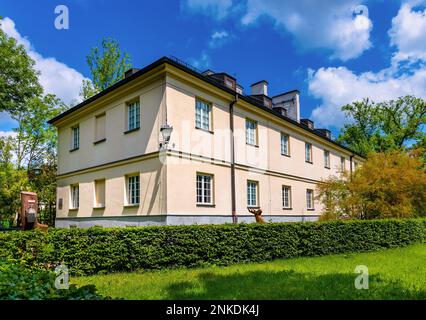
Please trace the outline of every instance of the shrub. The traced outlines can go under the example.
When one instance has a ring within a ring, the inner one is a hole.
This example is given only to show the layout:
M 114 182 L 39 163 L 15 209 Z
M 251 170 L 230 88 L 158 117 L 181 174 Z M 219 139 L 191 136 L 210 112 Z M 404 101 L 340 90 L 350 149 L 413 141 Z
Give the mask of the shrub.
M 117 228 L 65 229 L 53 229 L 46 233 L 38 231 L 0 233 L 0 257 L 20 263 L 34 269 L 47 268 L 63 262 L 73 275 L 81 275 L 142 269 L 156 269 L 182 267 L 192 267 L 208 265 L 227 265 L 235 263 L 260 262 L 280 258 L 286 258 L 366 251 L 402 246 L 426 240 L 426 219 L 413 219 L 389 220 L 311 222 L 299 223 L 276 223 L 264 224 L 165 226 Z
M 0 261 L 0 300 L 15 300 L 19 299 L 34 300 L 64 299 L 69 300 L 81 300 L 85 299 L 92 300 L 99 300 L 104 298 L 96 293 L 96 290 L 94 286 L 85 286 L 78 288 L 74 285 L 70 285 L 68 289 L 57 290 L 54 285 L 55 279 L 55 273 L 43 270 L 30 270 L 21 265 L 8 263 L 4 261 Z

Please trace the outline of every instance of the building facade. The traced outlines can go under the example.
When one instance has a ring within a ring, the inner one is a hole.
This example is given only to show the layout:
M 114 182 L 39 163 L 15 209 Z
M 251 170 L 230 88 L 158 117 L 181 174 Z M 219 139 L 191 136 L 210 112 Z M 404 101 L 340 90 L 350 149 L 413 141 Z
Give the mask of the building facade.
M 170 58 L 162 58 L 140 70 L 134 69 L 127 71 L 125 79 L 49 121 L 58 128 L 57 227 L 87 227 L 96 225 L 107 226 L 244 222 L 254 222 L 254 217 L 248 209 L 260 208 L 265 221 L 306 221 L 318 219 L 323 207 L 315 200 L 317 182 L 346 170 L 354 170 L 363 158 L 332 140 L 328 130 L 315 128 L 311 121 L 300 118 L 299 91 L 291 91 L 272 97 L 268 97 L 266 80 L 251 85 L 251 95 L 244 95 L 235 78 L 225 73 L 215 73 L 210 70 L 200 73 Z

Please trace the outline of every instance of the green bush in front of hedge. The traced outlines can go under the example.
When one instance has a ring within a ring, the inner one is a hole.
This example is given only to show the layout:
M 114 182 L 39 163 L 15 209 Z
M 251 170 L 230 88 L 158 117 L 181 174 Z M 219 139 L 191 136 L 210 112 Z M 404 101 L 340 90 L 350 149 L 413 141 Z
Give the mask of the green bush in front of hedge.
M 54 284 L 56 275 L 52 271 L 42 270 L 30 270 L 19 264 L 14 264 L 0 260 L 0 300 L 103 300 L 108 298 L 102 296 L 97 293 L 95 286 L 91 285 L 85 286 L 78 288 L 74 285 L 69 285 L 68 289 L 56 289 Z
M 50 268 L 62 262 L 69 267 L 71 273 L 75 275 L 85 275 L 142 269 L 156 269 L 182 267 L 194 267 L 208 265 L 227 265 L 237 263 L 269 261 L 273 259 L 303 256 L 313 256 L 352 252 L 370 251 L 385 248 L 404 246 L 415 242 L 426 242 L 426 219 L 388 220 L 315 222 L 297 223 L 244 224 L 138 227 L 114 228 L 66 229 L 53 229 L 46 233 L 36 231 L 0 233 L 0 257 L 23 264 L 30 268 Z

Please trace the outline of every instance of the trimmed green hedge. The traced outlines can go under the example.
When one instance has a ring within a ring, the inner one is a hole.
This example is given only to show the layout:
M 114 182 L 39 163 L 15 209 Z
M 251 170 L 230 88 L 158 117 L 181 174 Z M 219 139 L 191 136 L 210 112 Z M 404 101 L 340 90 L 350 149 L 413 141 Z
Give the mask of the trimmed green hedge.
M 273 259 L 334 254 L 338 253 L 367 251 L 402 246 L 417 242 L 426 242 L 426 218 L 393 220 L 346 221 L 295 223 L 241 224 L 143 227 L 72 229 L 53 229 L 46 233 L 34 231 L 0 233 L 0 257 L 36 268 L 44 267 L 49 268 L 62 262 L 68 266 L 73 275 L 82 275 L 142 269 L 155 269 L 179 267 L 191 267 L 207 265 L 225 265 L 237 263 L 269 261 Z

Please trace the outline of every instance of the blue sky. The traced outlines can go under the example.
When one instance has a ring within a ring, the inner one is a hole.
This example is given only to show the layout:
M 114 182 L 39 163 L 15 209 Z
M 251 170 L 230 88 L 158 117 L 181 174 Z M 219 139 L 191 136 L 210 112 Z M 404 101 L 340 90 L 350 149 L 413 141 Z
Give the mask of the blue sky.
M 317 125 L 331 128 L 335 134 L 344 121 L 340 106 L 368 96 L 377 101 L 410 94 L 426 98 L 426 0 L 373 0 L 369 1 L 343 0 L 312 1 L 308 0 L 259 0 L 237 1 L 229 0 L 133 1 L 129 0 L 113 1 L 104 0 L 34 1 L 23 0 L 19 1 L 1 1 L 0 14 L 3 18 L 1 28 L 24 44 L 41 72 L 40 80 L 46 91 L 55 93 L 66 102 L 78 97 L 81 81 L 90 76 L 85 58 L 91 47 L 99 44 L 103 37 L 115 37 L 122 48 L 130 54 L 135 67 L 142 67 L 165 55 L 173 55 L 203 70 L 208 68 L 233 74 L 249 94 L 251 83 L 264 79 L 268 80 L 270 96 L 293 89 L 301 90 L 301 116 L 312 118 Z M 56 5 L 65 4 L 69 10 L 70 25 L 68 30 L 57 30 L 54 26 Z M 15 124 L 4 114 L 0 114 L 0 135 L 8 133 Z

